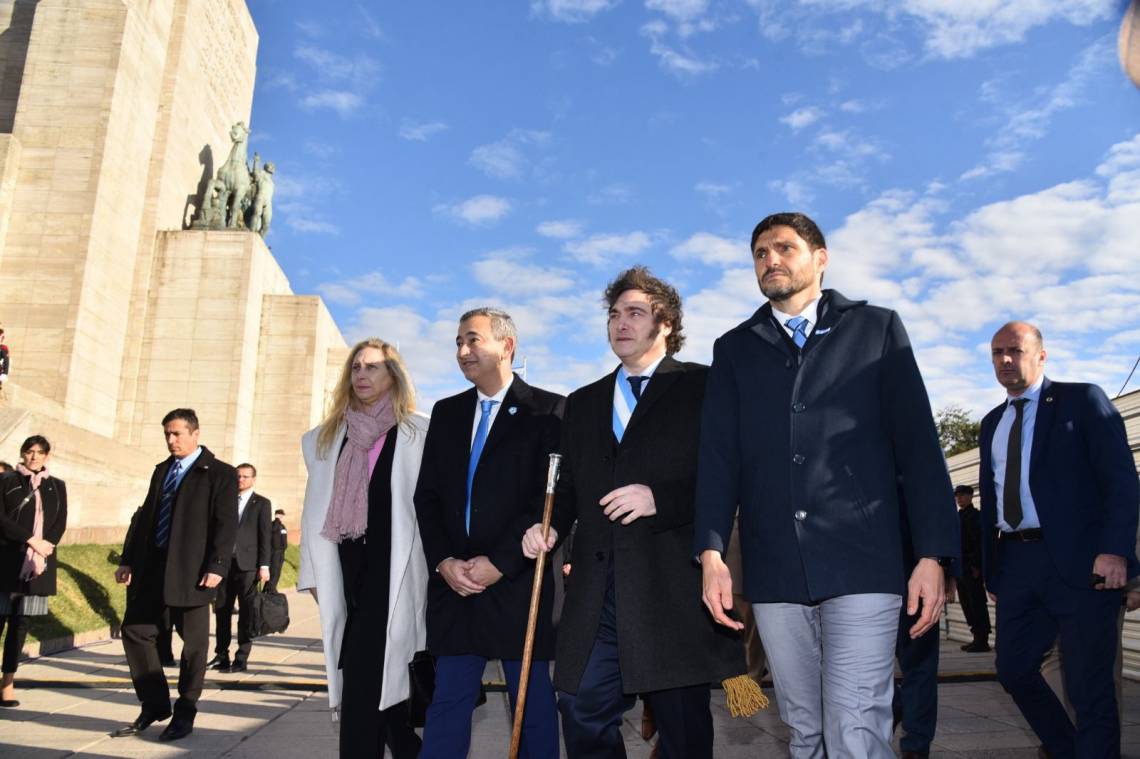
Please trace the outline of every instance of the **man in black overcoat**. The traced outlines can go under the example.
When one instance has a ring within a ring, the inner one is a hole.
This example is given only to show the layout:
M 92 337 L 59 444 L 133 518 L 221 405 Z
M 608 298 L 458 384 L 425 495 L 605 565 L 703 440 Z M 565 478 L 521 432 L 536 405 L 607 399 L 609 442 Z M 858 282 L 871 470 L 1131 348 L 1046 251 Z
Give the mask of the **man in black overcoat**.
M 472 718 L 487 660 L 501 659 L 513 708 L 519 678 L 535 564 L 519 552 L 519 540 L 542 510 L 549 456 L 556 449 L 564 398 L 529 385 L 510 370 L 518 335 L 510 316 L 499 309 L 481 308 L 462 315 L 456 339 L 458 365 L 473 388 L 437 402 L 433 408 L 414 500 L 426 560 L 430 571 L 426 619 L 428 651 L 436 657 L 436 687 L 427 713 L 420 759 L 454 759 L 468 755 Z M 522 734 L 521 756 L 539 759 L 558 755 L 558 721 L 548 667 L 553 651 L 551 567 L 547 564 Z
M 276 592 L 283 567 L 285 553 L 288 546 L 288 530 L 282 519 L 285 514 L 284 510 L 278 509 L 274 512 L 274 518 L 270 527 L 271 541 L 270 576 L 268 583 L 265 587 L 266 591 Z
M 238 496 L 236 505 L 237 523 L 235 546 L 225 579 L 218 587 L 214 604 L 215 620 L 215 655 L 208 666 L 229 673 L 238 673 L 246 671 L 252 644 L 249 627 L 253 602 L 258 582 L 268 582 L 270 578 L 270 548 L 271 542 L 270 523 L 271 501 L 253 490 L 256 480 L 256 469 L 252 464 L 244 463 L 236 466 L 238 489 Z M 231 665 L 229 647 L 232 638 L 232 620 L 235 602 L 239 603 L 238 630 L 238 647 Z
M 741 627 L 723 613 L 733 605 L 733 586 L 723 557 L 738 510 L 746 595 L 752 602 L 773 677 L 781 716 L 791 729 L 790 754 L 797 759 L 827 755 L 885 759 L 895 755 L 891 745 L 891 692 L 900 608 L 918 617 L 908 633 L 916 639 L 938 624 L 945 598 L 943 567 L 959 560 L 960 544 L 950 482 L 927 395 L 907 334 L 897 313 L 821 288 L 830 255 L 818 226 L 802 213 L 779 213 L 766 217 L 753 230 L 750 249 L 759 286 L 767 301 L 750 318 L 715 341 L 702 414 L 695 545 L 705 577 L 705 603 L 724 626 Z M 900 511 L 905 507 L 914 569 L 906 575 Z
M 155 641 L 161 625 L 169 619 L 183 640 L 178 687 L 179 697 L 173 707 L 173 719 L 159 738 L 170 742 L 191 734 L 205 675 L 209 638 L 209 604 L 230 563 L 234 545 L 237 516 L 237 478 L 235 469 L 198 444 L 199 423 L 192 409 L 174 409 L 163 420 L 163 428 L 170 457 L 156 466 L 145 501 L 136 515 L 123 548 L 121 562 L 115 574 L 117 582 L 127 584 L 127 603 L 122 629 L 123 644 L 141 711 L 136 720 L 112 734 L 116 737 L 133 735 L 172 715 L 169 690 Z
M 563 458 L 550 537 L 543 545 L 540 523 L 530 527 L 522 545 L 526 557 L 551 548 L 577 519 L 572 558 L 572 581 L 568 586 L 558 634 L 555 677 L 567 756 L 571 757 L 625 757 L 620 727 L 623 714 L 641 693 L 655 714 L 661 759 L 698 759 L 712 756 L 713 737 L 709 685 L 747 671 L 738 634 L 717 626 L 700 602 L 701 574 L 691 559 L 699 416 L 708 368 L 671 357 L 683 345 L 681 299 L 674 288 L 638 266 L 619 275 L 607 288 L 609 343 L 622 364 L 607 376 L 572 393 L 567 401 L 560 448 Z

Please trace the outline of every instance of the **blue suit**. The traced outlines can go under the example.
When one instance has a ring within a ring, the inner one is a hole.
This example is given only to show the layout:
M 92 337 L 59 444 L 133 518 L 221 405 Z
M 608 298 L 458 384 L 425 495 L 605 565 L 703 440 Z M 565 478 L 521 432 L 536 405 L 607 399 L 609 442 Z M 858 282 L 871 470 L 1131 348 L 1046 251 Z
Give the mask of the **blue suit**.
M 1116 619 L 1121 600 L 1119 591 L 1095 591 L 1091 585 L 1092 568 L 1097 554 L 1125 556 L 1130 577 L 1138 572 L 1135 551 L 1140 489 L 1122 418 L 1102 390 L 1091 384 L 1052 382 L 1045 377 L 1037 408 L 1029 462 L 1022 462 L 1044 539 L 1032 542 L 998 539 L 998 516 L 993 453 L 994 433 L 1007 404 L 996 407 L 983 418 L 980 434 L 980 487 L 983 532 L 982 549 L 987 588 L 997 597 L 997 666 L 999 679 L 1053 757 L 1119 755 L 1120 731 L 1112 671 L 1117 645 Z M 1059 636 L 1061 642 L 1067 690 L 1078 715 L 1075 728 L 1038 671 L 1043 657 Z

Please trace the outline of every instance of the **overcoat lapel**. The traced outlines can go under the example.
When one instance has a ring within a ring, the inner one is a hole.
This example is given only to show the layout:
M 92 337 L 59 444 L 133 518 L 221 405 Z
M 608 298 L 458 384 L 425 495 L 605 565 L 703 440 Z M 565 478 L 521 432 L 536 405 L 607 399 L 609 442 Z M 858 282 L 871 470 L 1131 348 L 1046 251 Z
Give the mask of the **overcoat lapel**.
M 765 342 L 787 357 L 793 357 L 793 349 L 774 321 L 770 303 L 766 303 L 757 310 L 752 319 L 750 330 Z
M 530 410 L 532 398 L 531 388 L 516 376 L 503 399 L 501 408 L 499 408 L 485 443 L 481 458 L 485 456 L 505 439 L 509 437 L 520 422 L 520 410 Z M 512 408 L 516 409 L 515 413 L 510 412 Z
M 641 398 L 638 400 L 625 431 L 624 441 L 631 430 L 638 424 L 639 420 L 645 417 L 656 402 L 667 393 L 679 376 L 678 367 L 678 362 L 670 356 L 666 356 L 654 372 Z

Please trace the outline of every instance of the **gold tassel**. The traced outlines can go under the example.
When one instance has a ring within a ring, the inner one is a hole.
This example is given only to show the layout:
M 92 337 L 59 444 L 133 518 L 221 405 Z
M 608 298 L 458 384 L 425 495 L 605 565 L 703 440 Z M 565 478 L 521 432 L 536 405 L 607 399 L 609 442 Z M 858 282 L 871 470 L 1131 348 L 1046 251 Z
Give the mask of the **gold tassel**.
M 732 717 L 750 716 L 769 706 L 769 701 L 755 681 L 747 675 L 739 675 L 722 681 L 722 686 L 726 696 L 726 702 Z

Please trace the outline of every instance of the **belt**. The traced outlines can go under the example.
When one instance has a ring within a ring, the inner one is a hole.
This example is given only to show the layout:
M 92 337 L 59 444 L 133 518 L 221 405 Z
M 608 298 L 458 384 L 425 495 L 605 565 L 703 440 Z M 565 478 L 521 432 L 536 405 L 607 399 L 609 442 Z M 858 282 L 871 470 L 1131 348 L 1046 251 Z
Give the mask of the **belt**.
M 999 530 L 998 541 L 1035 542 L 1043 540 L 1043 530 L 1040 528 L 1030 528 L 1024 530 L 1009 532 Z

